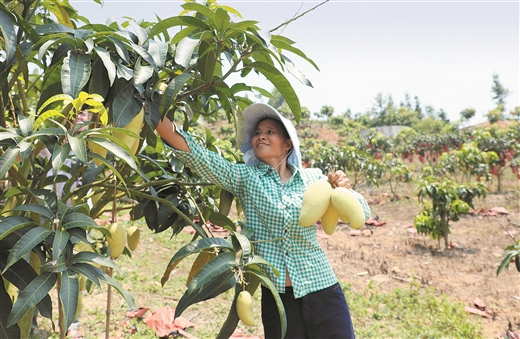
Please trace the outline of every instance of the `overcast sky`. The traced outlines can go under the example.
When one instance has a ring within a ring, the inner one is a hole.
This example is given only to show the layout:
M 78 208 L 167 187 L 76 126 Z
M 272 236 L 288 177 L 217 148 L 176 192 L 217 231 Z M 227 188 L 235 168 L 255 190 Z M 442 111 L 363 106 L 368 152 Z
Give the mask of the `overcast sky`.
M 461 111 L 468 107 L 476 108 L 477 114 L 472 123 L 486 121 L 484 114 L 496 106 L 492 99 L 493 74 L 498 73 L 501 84 L 512 92 L 505 101 L 508 112 L 520 104 L 520 53 L 520 31 L 519 26 L 520 6 L 518 1 L 384 1 L 339 1 L 331 0 L 287 26 L 281 34 L 295 41 L 298 48 L 316 62 L 321 71 L 315 70 L 310 64 L 296 56 L 290 56 L 297 66 L 312 82 L 313 88 L 306 87 L 295 80 L 291 81 L 303 106 L 307 106 L 311 112 L 318 112 L 323 105 L 333 106 L 336 115 L 349 109 L 354 113 L 365 112 L 371 108 L 378 93 L 392 97 L 396 104 L 404 101 L 406 92 L 412 99 L 417 96 L 423 107 L 430 104 L 435 110 L 444 109 L 451 121 L 458 120 Z M 162 18 L 179 15 L 183 1 L 128 1 L 105 0 L 103 8 L 91 0 L 68 0 L 76 9 L 93 23 L 105 23 L 108 17 L 119 19 L 125 16 L 154 22 L 157 15 Z M 231 6 L 239 11 L 244 19 L 259 21 L 260 28 L 268 30 L 318 5 L 323 1 L 222 1 L 218 4 Z M 272 89 L 261 77 L 250 83 Z

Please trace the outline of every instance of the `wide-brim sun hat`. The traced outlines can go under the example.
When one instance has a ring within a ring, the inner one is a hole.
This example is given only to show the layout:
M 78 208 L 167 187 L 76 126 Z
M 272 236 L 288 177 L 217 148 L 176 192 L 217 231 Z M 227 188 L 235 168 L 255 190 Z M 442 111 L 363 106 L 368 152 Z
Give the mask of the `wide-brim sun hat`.
M 244 118 L 246 129 L 244 139 L 239 149 L 244 153 L 244 163 L 252 165 L 258 164 L 259 160 L 255 156 L 252 144 L 252 138 L 259 122 L 268 118 L 281 121 L 287 131 L 292 143 L 293 148 L 287 160 L 287 162 L 298 168 L 302 168 L 301 161 L 300 144 L 297 135 L 296 129 L 290 120 L 284 117 L 274 108 L 268 104 L 260 103 L 256 103 L 249 106 L 242 112 Z

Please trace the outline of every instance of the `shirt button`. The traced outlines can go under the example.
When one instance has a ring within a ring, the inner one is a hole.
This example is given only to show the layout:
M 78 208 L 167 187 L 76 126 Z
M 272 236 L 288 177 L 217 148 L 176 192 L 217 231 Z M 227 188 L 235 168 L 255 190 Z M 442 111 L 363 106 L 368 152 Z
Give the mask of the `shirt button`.
M 284 233 L 288 233 L 288 230 L 286 229 L 285 228 Z
M 288 252 L 287 250 L 285 253 L 285 254 L 287 257 L 289 253 Z

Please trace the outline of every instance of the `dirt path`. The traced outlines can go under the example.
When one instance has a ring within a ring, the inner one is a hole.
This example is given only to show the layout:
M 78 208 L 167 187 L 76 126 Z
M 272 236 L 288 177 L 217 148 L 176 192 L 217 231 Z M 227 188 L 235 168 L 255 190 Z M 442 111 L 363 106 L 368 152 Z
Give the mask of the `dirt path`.
M 374 280 L 382 291 L 390 291 L 398 287 L 406 288 L 412 279 L 416 279 L 421 285 L 434 287 L 438 292 L 461 302 L 466 306 L 473 307 L 475 298 L 482 300 L 490 314 L 482 320 L 483 337 L 488 338 L 496 338 L 506 331 L 510 320 L 516 331 L 520 331 L 520 274 L 512 264 L 508 271 L 503 271 L 497 278 L 496 271 L 505 247 L 514 244 L 513 238 L 504 231 L 509 229 L 513 236 L 518 240 L 520 228 L 520 209 L 517 196 L 513 193 L 498 195 L 490 195 L 484 200 L 477 202 L 476 209 L 488 209 L 498 206 L 505 207 L 509 213 L 497 216 L 468 216 L 452 224 L 449 240 L 457 246 L 445 251 L 443 242 L 439 245 L 437 241 L 416 233 L 412 226 L 414 217 L 420 211 L 420 207 L 413 199 L 390 202 L 382 196 L 376 197 L 386 203 L 371 206 L 373 217 L 378 216 L 380 222 L 387 222 L 384 226 L 370 227 L 359 235 L 353 235 L 345 225 L 339 225 L 337 231 L 328 238 L 322 232 L 321 242 L 340 280 L 351 283 L 356 289 L 364 290 L 370 280 Z M 365 192 L 367 198 L 375 198 Z

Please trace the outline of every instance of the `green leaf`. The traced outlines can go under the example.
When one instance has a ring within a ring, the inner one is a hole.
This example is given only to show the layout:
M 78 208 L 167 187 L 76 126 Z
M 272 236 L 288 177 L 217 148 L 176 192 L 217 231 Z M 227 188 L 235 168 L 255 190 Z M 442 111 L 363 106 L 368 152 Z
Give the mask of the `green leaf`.
M 101 287 L 100 282 L 98 277 L 102 276 L 104 272 L 100 269 L 96 267 L 89 264 L 83 263 L 76 263 L 70 267 L 70 270 L 82 275 L 86 277 L 87 278 L 99 288 L 101 289 Z
M 239 320 L 238 314 L 236 308 L 236 303 L 239 293 L 243 290 L 241 284 L 237 284 L 235 287 L 235 291 L 234 298 L 231 305 L 231 309 L 229 310 L 228 315 L 217 336 L 216 335 L 216 339 L 226 339 L 230 338 L 235 331 L 240 319 Z
M 67 136 L 70 146 L 72 150 L 76 156 L 82 163 L 87 164 L 88 164 L 87 151 L 86 143 L 84 139 L 83 138 L 70 135 Z
M 167 57 L 169 45 L 166 43 L 162 43 L 153 41 L 149 41 L 148 51 L 154 60 L 157 67 L 162 68 L 164 67 Z
M 15 323 L 14 326 L 7 327 L 8 317 L 12 310 L 11 296 L 7 292 L 4 283 L 3 279 L 0 279 L 0 300 L 3 300 L 0 304 L 0 333 L 2 338 L 21 338 L 19 325 Z M 0 4 L 2 6 L 4 5 Z
M 134 88 L 133 84 L 130 80 L 124 86 L 120 92 L 116 96 L 112 105 L 112 109 L 113 121 L 114 127 L 118 127 L 122 128 L 129 124 L 132 119 L 138 114 L 142 107 L 142 103 L 138 99 L 134 97 Z
M 219 202 L 219 213 L 227 217 L 230 211 L 231 206 L 234 199 L 234 198 L 233 194 L 228 191 L 224 189 L 222 189 L 220 193 Z
M 17 147 L 9 147 L 0 158 L 0 178 L 4 178 L 6 173 L 7 173 L 12 166 L 17 160 L 17 158 L 21 150 Z
M 129 54 L 127 49 L 124 43 L 120 41 L 117 37 L 109 36 L 109 40 L 113 42 L 114 46 L 114 48 L 119 56 L 123 59 L 124 62 L 129 63 Z
M 5 59 L 8 63 L 13 56 L 14 56 L 16 48 L 16 31 L 13 22 L 8 14 L 5 10 L 9 10 L 2 5 L 0 12 L 0 30 L 2 34 L 4 41 L 3 46 L 5 49 Z
M 100 276 L 100 279 L 104 281 L 108 284 L 115 288 L 123 297 L 127 303 L 128 308 L 133 310 L 136 309 L 135 303 L 133 297 L 125 290 L 112 278 L 108 275 L 103 272 L 102 276 Z
M 114 82 L 116 77 L 116 67 L 114 63 L 113 63 L 111 59 L 110 54 L 107 50 L 102 47 L 98 46 L 95 46 L 94 49 L 101 60 L 102 61 L 105 68 L 106 69 L 109 80 L 110 85 L 111 87 Z
M 233 221 L 224 215 L 220 213 L 216 212 L 211 213 L 211 214 L 208 219 L 213 223 L 217 225 L 222 227 L 226 226 L 230 226 L 233 229 L 235 229 L 235 225 Z
M 186 16 L 175 16 L 177 17 L 172 17 L 162 20 L 153 26 L 149 33 L 148 40 L 155 36 L 173 27 L 178 26 L 194 26 L 203 30 L 208 30 L 209 27 L 204 21 L 194 17 Z
M 90 264 L 95 264 L 107 267 L 110 267 L 119 270 L 119 268 L 113 261 L 106 257 L 97 253 L 85 251 L 77 253 L 73 256 L 73 264 L 83 263 Z
M 299 56 L 307 61 L 313 65 L 315 69 L 319 71 L 319 70 L 318 66 L 299 49 L 291 45 L 295 43 L 294 42 L 287 38 L 279 35 L 272 35 L 271 38 L 271 42 L 275 47 L 289 51 Z
M 287 103 L 291 109 L 297 122 L 299 122 L 301 117 L 301 108 L 299 100 L 293 88 L 289 82 L 281 72 L 273 66 L 264 62 L 254 62 L 246 67 L 251 68 L 261 73 L 276 87 Z
M 151 78 L 154 72 L 154 67 L 151 65 L 142 65 L 140 57 L 136 62 L 134 68 L 133 80 L 135 85 L 143 84 Z
M 23 205 L 17 206 L 11 210 L 14 211 L 23 211 L 32 213 L 36 213 L 43 216 L 49 220 L 52 221 L 54 220 L 54 214 L 49 209 L 44 206 L 37 204 L 25 204 Z
M 180 261 L 190 255 L 195 253 L 199 253 L 200 251 L 220 248 L 225 249 L 234 250 L 228 241 L 224 239 L 220 238 L 206 238 L 194 241 L 184 246 L 176 252 L 168 264 L 165 272 L 161 280 L 163 286 L 169 278 L 170 274 Z
M 7 252 L 0 252 L 0 269 L 2 272 L 2 277 L 14 285 L 19 290 L 24 290 L 30 282 L 34 280 L 38 275 L 28 261 L 24 260 L 19 260 L 7 270 L 5 270 L 5 265 L 7 258 Z M 50 296 L 46 295 L 37 305 L 39 311 L 42 316 L 49 319 L 52 319 L 52 302 Z
M 230 25 L 230 17 L 227 11 L 221 8 L 217 8 L 217 9 L 214 16 L 215 20 L 215 25 L 217 30 L 217 34 L 223 34 L 227 29 Z
M 10 216 L 6 218 L 1 220 L 0 221 L 0 240 L 1 240 L 13 232 L 28 226 L 38 226 L 38 224 L 31 219 L 26 217 L 14 216 Z
M 175 102 L 178 94 L 183 87 L 186 83 L 192 76 L 190 73 L 183 73 L 172 80 L 168 85 L 165 91 L 161 100 L 160 107 L 160 112 L 163 116 L 167 111 Z
M 136 35 L 138 39 L 138 43 L 141 45 L 145 45 L 144 44 L 147 40 L 148 36 L 146 31 L 134 21 L 128 21 L 129 25 L 132 29 L 133 31 Z
M 78 275 L 73 272 L 66 271 L 62 273 L 61 277 L 60 300 L 63 313 L 64 328 L 68 328 L 73 321 L 78 307 L 79 291 Z
M 63 252 L 65 249 L 70 238 L 69 232 L 57 230 L 55 233 L 52 248 L 52 259 L 57 261 L 58 257 L 62 256 Z
M 30 252 L 35 247 L 48 237 L 52 232 L 52 231 L 41 226 L 37 226 L 30 230 L 22 236 L 14 246 L 9 255 L 6 265 L 5 269 L 7 269 L 16 262 L 22 258 Z
M 251 270 L 250 273 L 258 277 L 271 292 L 275 300 L 279 313 L 282 329 L 281 337 L 284 338 L 287 330 L 287 323 L 285 310 L 282 301 L 278 292 L 276 288 L 269 278 L 265 276 L 259 272 Z
M 225 252 L 218 255 L 201 268 L 201 270 L 193 278 L 190 283 L 187 291 L 190 292 L 201 289 L 224 271 L 231 269 L 237 266 L 237 264 L 234 252 Z
M 87 83 L 90 77 L 91 71 L 90 56 L 87 54 L 78 54 L 71 50 L 67 54 L 63 62 L 62 71 L 61 73 L 62 89 L 64 93 L 73 97 L 74 98 L 78 97 L 83 88 Z
M 19 116 L 18 118 L 19 122 L 19 126 L 22 136 L 26 137 L 32 134 L 34 126 L 34 121 L 32 117 L 30 116 Z
M 124 148 L 114 143 L 117 139 L 112 136 L 106 138 L 112 140 L 112 142 L 105 139 L 97 138 L 96 137 L 88 138 L 88 140 L 105 148 L 128 164 L 131 168 L 137 171 L 137 165 L 133 157 L 129 148 L 128 147 Z M 136 134 L 130 131 L 122 130 L 122 132 L 128 135 L 137 136 Z M 94 157 L 94 153 L 89 152 L 90 156 Z
M 262 264 L 260 265 L 265 265 L 271 268 L 274 274 L 278 277 L 280 276 L 280 274 L 272 264 L 264 259 L 260 256 L 258 255 L 254 255 L 252 260 L 247 263 L 246 266 L 253 265 L 257 265 Z
M 192 36 L 188 36 L 183 39 L 178 43 L 175 55 L 175 62 L 180 65 L 187 69 L 196 63 L 198 57 L 196 51 L 200 43 L 200 38 L 196 39 Z
M 186 3 L 181 5 L 182 8 L 186 11 L 195 11 L 203 15 L 207 18 L 208 18 L 210 22 L 213 22 L 214 18 L 214 13 L 211 9 L 204 5 L 198 3 L 192 2 L 190 3 Z
M 8 318 L 7 325 L 11 326 L 15 324 L 33 307 L 47 295 L 49 291 L 53 288 L 57 280 L 57 275 L 47 272 L 43 272 L 35 278 L 19 295 Z
M 132 44 L 132 46 L 135 52 L 140 56 L 155 69 L 157 67 L 153 58 L 148 51 L 144 48 L 138 45 L 134 44 Z
M 221 286 L 228 285 L 229 280 L 235 276 L 235 272 L 231 268 L 237 264 L 234 260 L 234 254 L 230 252 L 218 255 L 218 256 L 205 265 L 193 279 L 184 295 L 180 299 L 175 310 L 175 318 L 181 315 L 184 310 L 191 305 L 199 302 L 205 300 L 207 296 L 214 292 L 215 290 L 219 290 Z
M 288 71 L 303 84 L 310 87 L 313 87 L 311 83 L 302 72 L 301 72 L 297 69 L 296 68 L 294 64 L 290 59 L 283 55 L 284 60 Z

